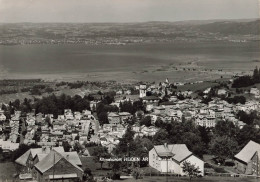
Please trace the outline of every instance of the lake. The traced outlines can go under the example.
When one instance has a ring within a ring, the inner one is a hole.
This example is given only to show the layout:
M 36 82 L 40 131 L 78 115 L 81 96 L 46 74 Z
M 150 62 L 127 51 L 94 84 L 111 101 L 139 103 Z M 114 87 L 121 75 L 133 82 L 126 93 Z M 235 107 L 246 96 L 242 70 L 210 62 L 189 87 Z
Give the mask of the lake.
M 187 67 L 195 67 L 198 69 L 223 69 L 227 71 L 245 71 L 252 70 L 255 66 L 260 64 L 259 42 L 236 43 L 226 42 L 214 42 L 168 43 L 135 44 L 122 46 L 110 45 L 91 45 L 77 44 L 55 45 L 28 45 L 0 46 L 0 64 L 1 78 L 14 78 L 18 77 L 31 78 L 46 78 L 65 79 L 69 78 L 74 79 L 83 79 L 96 80 L 110 79 L 146 80 L 155 79 L 169 75 L 169 77 L 180 74 L 180 69 Z M 193 74 L 187 74 L 186 79 L 192 78 Z M 179 67 L 178 74 L 176 70 L 168 68 Z M 183 79 L 181 75 L 179 79 Z

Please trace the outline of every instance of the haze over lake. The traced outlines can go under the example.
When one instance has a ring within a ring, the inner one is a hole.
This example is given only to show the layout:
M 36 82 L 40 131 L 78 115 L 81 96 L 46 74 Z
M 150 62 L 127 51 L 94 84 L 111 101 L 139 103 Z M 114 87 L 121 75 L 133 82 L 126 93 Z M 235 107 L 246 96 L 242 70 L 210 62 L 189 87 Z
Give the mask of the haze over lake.
M 131 79 L 144 79 L 154 77 L 157 75 L 168 76 L 174 75 L 174 71 L 164 68 L 170 65 L 177 67 L 188 63 L 192 63 L 191 67 L 195 67 L 203 69 L 220 69 L 238 71 L 247 71 L 251 70 L 257 65 L 259 65 L 259 42 L 236 43 L 215 41 L 217 42 L 212 42 L 159 43 L 141 44 L 131 44 L 122 46 L 112 45 L 93 45 L 75 44 L 53 45 L 46 44 L 44 45 L 26 45 L 0 46 L 0 69 L 2 78 L 12 78 L 16 76 L 37 77 L 41 75 L 61 75 L 59 76 L 72 74 L 81 75 L 91 74 L 95 72 L 103 73 L 119 73 L 127 75 Z M 157 70 L 162 67 L 163 70 Z M 133 72 L 132 76 L 128 74 Z M 117 79 L 111 76 L 111 79 Z M 156 73 L 160 71 L 160 74 Z

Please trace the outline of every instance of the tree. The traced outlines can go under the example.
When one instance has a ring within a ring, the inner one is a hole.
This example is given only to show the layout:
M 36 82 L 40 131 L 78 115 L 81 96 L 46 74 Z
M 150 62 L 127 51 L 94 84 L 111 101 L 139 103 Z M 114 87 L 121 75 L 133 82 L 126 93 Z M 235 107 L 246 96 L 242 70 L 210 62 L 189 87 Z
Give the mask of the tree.
M 220 120 L 222 121 L 218 121 L 216 125 L 215 124 L 214 133 L 215 135 L 220 136 L 236 137 L 238 133 L 239 129 L 238 127 L 233 124 L 233 122 L 227 121 Z
M 134 168 L 132 172 L 133 177 L 137 180 L 137 179 L 141 178 L 141 173 L 140 168 Z
M 253 125 L 245 125 L 239 132 L 237 141 L 238 141 L 240 149 L 241 149 L 251 140 L 256 141 L 254 142 L 260 143 L 260 129 L 255 128 Z
M 237 88 L 246 87 L 250 86 L 254 84 L 254 81 L 251 76 L 247 75 L 248 76 L 243 76 L 239 77 L 233 81 L 232 88 Z
M 189 177 L 189 181 L 191 181 L 193 177 L 198 177 L 201 173 L 201 172 L 198 166 L 197 167 L 193 164 L 189 163 L 191 162 L 185 161 L 184 160 L 182 167 L 184 173 L 186 173 Z
M 135 152 L 136 146 L 134 142 L 134 136 L 135 132 L 132 130 L 131 126 L 128 126 L 126 131 L 122 138 L 121 138 L 119 143 L 115 149 L 115 154 L 118 155 L 123 155 L 121 156 L 131 154 Z
M 199 126 L 198 125 L 198 129 L 200 133 L 200 138 L 201 136 L 202 141 L 205 145 L 205 150 L 209 149 L 208 148 L 208 146 L 210 142 L 212 137 L 210 129 L 205 127 Z
M 20 101 L 21 100 L 17 99 L 12 103 L 12 106 L 17 110 L 21 109 L 20 108 Z
M 78 142 L 76 142 L 73 148 L 74 148 L 74 151 L 77 151 L 79 153 L 83 150 L 83 146 Z
M 245 123 L 249 125 L 251 125 L 255 124 L 255 120 L 259 120 L 260 119 L 258 115 L 257 116 L 257 112 L 253 111 L 255 112 L 250 112 L 248 115 L 247 113 L 243 111 L 239 111 L 237 114 L 237 118 Z
M 62 144 L 63 147 L 65 152 L 69 152 L 71 148 L 70 143 L 69 145 L 68 141 L 63 141 Z
M 238 147 L 238 145 L 237 141 L 233 138 L 231 138 L 227 136 L 217 136 L 211 141 L 210 146 L 210 150 L 212 154 L 216 156 L 221 164 L 222 164 L 226 161 L 224 160 L 231 158 L 232 160 L 234 156 L 237 151 Z
M 259 74 L 260 74 L 258 69 L 257 66 L 256 67 L 253 72 L 253 79 L 257 84 L 260 80 L 259 79 Z
M 141 126 L 144 125 L 148 127 L 152 126 L 151 125 L 151 117 L 149 116 L 147 116 L 141 120 L 140 123 Z
M 94 158 L 94 161 L 101 164 L 101 171 L 102 169 L 102 168 L 104 161 L 99 159 L 103 158 L 107 158 L 111 156 L 110 155 L 107 150 L 108 149 L 102 146 L 98 146 L 94 148 L 92 156 L 93 154 Z
M 100 123 L 100 125 L 108 124 L 109 123 L 107 113 L 106 112 L 102 112 L 97 115 Z
M 153 140 L 153 144 L 156 145 L 160 145 L 166 143 L 168 143 L 168 133 L 165 129 L 161 129 L 154 135 Z
M 75 138 L 75 140 L 79 140 L 80 138 L 80 136 L 78 134 Z
M 45 92 L 49 93 L 54 92 L 54 89 L 50 87 L 47 87 L 45 90 Z
M 134 110 L 133 105 L 131 101 L 126 101 L 122 103 L 120 103 L 120 111 L 123 112 L 128 112 L 132 114 L 134 114 Z
M 51 119 L 48 115 L 45 119 L 45 122 L 49 124 L 48 125 L 50 128 L 52 126 Z
M 181 137 L 180 141 L 178 142 L 185 144 L 186 144 L 187 147 L 196 155 L 200 157 L 203 157 L 204 152 L 204 148 L 205 148 L 199 135 L 195 133 L 191 132 L 185 132 Z
M 133 102 L 133 106 L 134 112 L 133 110 L 134 114 L 136 111 L 141 111 L 145 112 L 146 110 L 146 108 L 142 100 L 140 98 L 140 100 Z
M 158 117 L 155 123 L 156 128 L 157 127 L 161 127 L 164 123 L 160 117 Z
M 86 168 L 84 171 L 84 173 L 82 179 L 84 181 L 90 182 L 94 182 L 94 179 L 90 168 Z

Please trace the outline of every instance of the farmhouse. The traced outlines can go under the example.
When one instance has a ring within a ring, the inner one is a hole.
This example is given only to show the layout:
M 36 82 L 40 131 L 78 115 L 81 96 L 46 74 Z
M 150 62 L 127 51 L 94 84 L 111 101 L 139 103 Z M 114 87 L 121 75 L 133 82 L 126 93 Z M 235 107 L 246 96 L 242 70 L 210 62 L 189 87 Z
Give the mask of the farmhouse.
M 23 166 L 23 170 L 27 172 L 31 171 L 31 168 L 32 170 L 34 163 L 35 165 L 34 160 L 36 156 L 37 155 L 44 154 L 48 155 L 46 154 L 50 153 L 50 148 L 48 147 L 44 147 L 40 148 L 34 148 L 30 149 L 17 159 L 16 158 L 15 163 L 19 164 L 19 165 Z M 64 151 L 63 147 L 54 147 L 53 150 L 55 150 L 59 152 L 64 152 Z
M 194 165 L 198 167 L 201 172 L 201 175 L 204 175 L 204 162 L 190 152 L 185 144 L 163 144 L 165 145 L 160 145 L 154 146 L 154 148 L 153 149 L 149 151 L 149 165 L 154 168 L 161 172 L 165 172 L 177 174 L 182 175 L 186 175 L 183 171 L 182 166 L 184 161 L 187 161 Z
M 236 155 L 235 156 L 235 166 L 238 171 L 242 173 L 247 174 L 260 175 L 260 144 L 257 143 L 253 141 L 251 141 Z
M 83 175 L 83 171 L 77 164 L 78 160 L 76 158 L 72 157 L 69 155 L 63 155 L 55 150 L 51 150 L 49 154 L 44 157 L 41 161 L 34 165 L 33 174 L 34 178 L 38 180 L 36 181 L 42 182 L 52 180 L 62 180 L 81 179 Z

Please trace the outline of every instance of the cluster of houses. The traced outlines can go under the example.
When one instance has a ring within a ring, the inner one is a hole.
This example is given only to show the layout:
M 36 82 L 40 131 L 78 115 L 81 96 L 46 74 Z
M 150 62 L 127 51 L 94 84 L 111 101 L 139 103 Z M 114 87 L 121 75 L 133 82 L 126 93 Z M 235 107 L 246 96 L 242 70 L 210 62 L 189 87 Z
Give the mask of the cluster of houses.
M 173 120 L 181 122 L 185 119 L 188 120 L 193 120 L 196 125 L 208 127 L 215 127 L 216 123 L 220 120 L 226 120 L 232 122 L 236 125 L 241 128 L 246 124 L 239 120 L 235 116 L 238 111 L 244 111 L 248 113 L 252 111 L 260 109 L 260 104 L 258 100 L 252 100 L 248 101 L 244 104 L 230 104 L 226 101 L 219 98 L 215 98 L 207 104 L 202 103 L 200 99 L 191 98 L 189 97 L 192 93 L 191 91 L 179 92 L 176 94 L 177 96 L 170 96 L 169 101 L 158 103 L 163 96 L 163 94 L 160 98 L 156 96 L 147 96 L 148 89 L 146 85 L 140 85 L 139 87 L 140 97 L 146 105 L 146 109 L 154 122 L 159 118 L 165 122 L 170 122 Z M 161 88 L 160 90 L 164 90 L 163 93 L 169 88 L 169 83 L 167 78 L 165 82 L 154 89 L 150 85 L 149 90 L 153 92 L 158 92 L 158 88 Z M 224 89 L 219 89 L 217 94 L 220 95 L 227 94 L 227 91 Z M 259 90 L 256 88 L 252 88 L 251 93 L 256 95 L 259 94 Z M 177 97 L 180 93 L 185 99 L 180 101 Z M 203 92 L 208 93 L 210 92 L 210 87 Z
M 2 130 L 9 130 L 9 135 L 2 135 L 1 138 L 0 145 L 5 146 L 4 149 L 12 148 L 13 151 L 18 148 L 20 144 L 36 144 L 40 146 L 45 146 L 52 147 L 57 146 L 62 146 L 62 142 L 66 141 L 73 147 L 77 141 L 81 144 L 86 143 L 90 141 L 91 135 L 97 133 L 99 126 L 98 122 L 95 118 L 91 113 L 91 111 L 85 110 L 82 113 L 78 112 L 73 112 L 69 109 L 64 110 L 64 115 L 59 115 L 57 119 L 53 119 L 53 114 L 44 114 L 39 113 L 35 115 L 34 113 L 29 113 L 25 116 L 21 116 L 21 112 L 17 112 L 13 115 L 9 121 L 2 122 L 1 126 Z M 14 143 L 17 148 L 14 148 Z
M 102 95 L 93 95 L 94 100 L 90 104 L 91 111 L 87 110 L 80 112 L 72 112 L 71 109 L 65 109 L 63 115 L 59 115 L 55 120 L 53 114 L 29 113 L 25 116 L 21 116 L 21 112 L 16 111 L 9 121 L 7 121 L 4 111 L 0 110 L 0 131 L 4 131 L 8 130 L 9 135 L 2 135 L 0 141 L 0 146 L 3 150 L 10 151 L 16 150 L 20 144 L 36 144 L 42 148 L 30 149 L 15 162 L 23 167 L 22 171 L 31 175 L 30 177 L 42 181 L 60 179 L 82 178 L 83 172 L 81 168 L 82 164 L 77 152 L 65 152 L 62 146 L 64 141 L 69 143 L 73 150 L 76 143 L 83 145 L 89 142 L 97 143 L 107 148 L 109 153 L 111 153 L 125 133 L 127 129 L 127 123 L 134 117 L 131 113 L 125 112 L 108 112 L 107 117 L 109 123 L 99 127 L 99 122 L 93 114 L 97 105 L 102 99 Z M 214 127 L 219 120 L 227 120 L 242 128 L 245 124 L 234 116 L 239 111 L 249 112 L 260 109 L 260 103 L 256 100 L 252 100 L 248 101 L 244 104 L 231 104 L 219 98 L 215 98 L 207 104 L 202 103 L 200 99 L 191 99 L 189 96 L 193 93 L 190 91 L 180 92 L 175 96 L 170 96 L 168 101 L 161 102 L 162 98 L 166 95 L 171 93 L 171 85 L 168 79 L 157 86 L 153 85 L 148 86 L 143 84 L 135 88 L 139 90 L 139 95 L 135 96 L 128 94 L 127 89 L 125 98 L 116 98 L 112 105 L 120 107 L 120 103 L 127 101 L 133 102 L 139 100 L 143 102 L 146 108 L 146 113 L 139 111 L 143 117 L 150 116 L 152 126 L 141 126 L 137 122 L 131 127 L 135 133 L 135 137 L 154 136 L 160 128 L 155 126 L 156 121 L 160 120 L 164 122 L 191 120 L 197 125 L 210 128 Z M 161 172 L 169 172 L 177 174 L 184 175 L 182 168 L 183 163 L 187 161 L 196 166 L 200 169 L 202 175 L 204 175 L 204 162 L 189 151 L 185 144 L 166 144 L 155 146 L 149 153 L 149 165 L 153 168 Z M 248 145 L 239 153 L 235 156 L 236 160 L 236 169 L 247 174 L 259 174 L 259 161 L 260 149 L 257 143 L 250 141 Z M 252 88 L 250 93 L 255 95 L 256 99 L 259 95 L 259 90 Z M 220 96 L 227 93 L 220 89 L 218 93 Z M 184 96 L 184 99 L 178 99 L 178 94 Z M 211 89 L 206 89 L 203 93 L 209 93 Z M 121 93 L 116 94 L 121 95 Z

